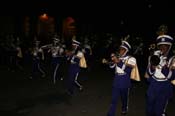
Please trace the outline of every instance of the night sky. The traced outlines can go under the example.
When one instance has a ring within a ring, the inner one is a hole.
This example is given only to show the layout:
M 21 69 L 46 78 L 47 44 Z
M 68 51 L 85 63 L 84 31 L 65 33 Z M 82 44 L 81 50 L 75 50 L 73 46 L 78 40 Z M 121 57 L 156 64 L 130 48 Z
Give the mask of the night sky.
M 29 0 L 18 3 L 17 2 L 17 1 L 10 2 L 11 4 L 7 2 L 0 5 L 6 7 L 1 9 L 2 14 L 6 14 L 2 12 L 3 11 L 9 12 L 8 13 L 8 15 L 23 16 L 28 15 L 32 16 L 36 16 L 45 12 L 55 17 L 60 18 L 70 16 L 75 17 L 76 21 L 83 25 L 85 25 L 91 28 L 92 27 L 97 31 L 105 30 L 107 31 L 114 32 L 118 29 L 122 30 L 123 29 L 132 32 L 143 31 L 141 32 L 148 31 L 155 32 L 155 31 L 160 24 L 167 24 L 171 30 L 169 31 L 174 30 L 174 23 L 175 17 L 174 13 L 175 9 L 173 6 L 172 2 L 171 2 L 167 0 L 156 1 L 150 0 L 118 0 L 111 2 L 109 0 L 101 1 L 87 1 L 81 0 L 83 1 L 69 0 L 37 0 L 34 2 L 30 0 Z

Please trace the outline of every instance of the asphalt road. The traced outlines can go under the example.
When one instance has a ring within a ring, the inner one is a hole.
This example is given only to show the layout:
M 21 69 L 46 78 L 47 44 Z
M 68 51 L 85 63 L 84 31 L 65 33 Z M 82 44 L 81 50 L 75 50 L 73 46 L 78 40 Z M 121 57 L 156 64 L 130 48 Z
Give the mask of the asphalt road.
M 0 98 L 0 116 L 106 116 L 111 101 L 112 79 L 112 73 L 107 68 L 102 65 L 96 66 L 89 71 L 87 75 L 80 75 L 80 81 L 84 87 L 83 91 L 79 91 L 77 90 L 75 95 L 71 97 L 65 94 L 65 90 L 64 81 L 59 81 L 55 84 L 53 84 L 53 81 L 49 75 L 49 74 L 44 78 L 29 79 L 29 72 L 27 68 L 22 71 L 18 71 L 14 72 L 8 71 L 6 67 L 0 66 L 0 89 L 1 93 Z M 127 116 L 145 116 L 145 96 L 146 94 L 147 84 L 142 77 L 142 82 L 133 82 L 133 86 L 130 90 L 129 103 L 129 111 Z M 167 109 L 168 116 L 175 116 L 175 96 L 169 103 Z M 121 105 L 119 103 L 117 110 L 117 116 L 120 116 L 121 109 Z

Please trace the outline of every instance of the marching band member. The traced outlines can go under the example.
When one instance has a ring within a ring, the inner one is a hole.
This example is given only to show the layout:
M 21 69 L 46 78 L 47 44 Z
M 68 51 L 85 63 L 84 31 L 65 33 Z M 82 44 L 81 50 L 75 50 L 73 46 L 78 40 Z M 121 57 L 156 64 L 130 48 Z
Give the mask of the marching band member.
M 171 36 L 167 35 L 159 35 L 156 40 L 157 42 L 157 44 L 158 50 L 155 50 L 153 55 L 149 56 L 147 69 L 145 74 L 145 78 L 148 80 L 149 84 L 149 86 L 147 92 L 146 111 L 146 115 L 149 116 L 164 116 L 166 115 L 165 111 L 168 101 L 172 96 L 173 92 L 173 87 L 172 83 L 174 83 L 175 75 L 175 56 L 172 56 L 171 52 L 172 42 L 173 44 L 173 39 Z
M 136 60 L 134 57 L 129 55 L 129 53 L 128 53 L 131 48 L 130 44 L 126 41 L 124 40 L 120 46 L 119 51 L 119 56 L 113 53 L 111 55 L 111 59 L 110 68 L 116 69 L 115 70 L 115 74 L 113 82 L 112 96 L 112 100 L 107 116 L 115 116 L 117 106 L 119 102 L 119 98 L 121 97 L 122 105 L 122 114 L 127 114 L 128 110 L 128 103 L 129 89 L 131 86 L 131 79 L 132 79 L 139 81 L 140 81 L 140 76 L 138 72 Z M 134 75 L 132 75 L 133 71 L 134 71 L 135 74 L 137 73 L 137 77 Z M 103 59 L 103 63 L 106 63 L 106 61 L 107 60 Z M 133 77 L 131 78 L 131 76 L 135 76 Z M 132 70 L 135 69 L 137 69 L 136 70 Z
M 50 47 L 51 48 L 47 51 L 51 53 L 52 57 L 52 62 L 51 60 L 52 64 L 52 70 L 53 68 L 52 73 L 54 85 L 56 83 L 56 79 L 59 77 L 60 80 L 62 80 L 61 73 L 58 77 L 58 71 L 62 62 L 64 53 L 64 49 L 60 43 L 60 39 L 58 38 L 54 38 L 53 43 Z
M 32 68 L 32 76 L 29 78 L 32 78 L 36 76 L 36 72 L 37 74 L 39 72 L 41 75 L 41 77 L 45 77 L 45 72 L 42 70 L 40 64 L 41 66 L 41 60 L 44 60 L 44 53 L 42 49 L 41 49 L 39 45 L 40 43 L 40 41 L 35 40 L 34 45 L 34 47 L 33 47 L 31 52 L 33 61 Z
M 74 39 L 72 41 L 72 45 L 73 49 L 70 55 L 70 52 L 69 54 L 69 58 L 68 58 L 70 63 L 68 69 L 68 82 L 67 84 L 68 94 L 73 95 L 74 93 L 75 86 L 78 86 L 79 90 L 82 90 L 83 88 L 83 86 L 78 82 L 78 78 L 80 70 L 80 62 L 81 58 L 85 57 L 84 56 L 83 52 L 81 50 L 80 46 L 80 42 Z
M 83 74 L 83 80 L 87 80 L 88 79 L 88 75 L 92 67 L 92 60 L 93 62 L 92 57 L 92 49 L 88 38 L 86 36 L 83 44 L 82 51 L 84 54 L 85 59 L 88 67 L 84 68 L 81 68 L 81 72 L 83 72 L 80 74 Z
M 23 69 L 21 65 L 22 60 L 23 56 L 22 50 L 20 45 L 21 43 L 20 39 L 18 38 L 20 37 L 17 37 L 16 48 L 17 53 L 16 56 L 16 65 L 20 70 L 24 70 Z

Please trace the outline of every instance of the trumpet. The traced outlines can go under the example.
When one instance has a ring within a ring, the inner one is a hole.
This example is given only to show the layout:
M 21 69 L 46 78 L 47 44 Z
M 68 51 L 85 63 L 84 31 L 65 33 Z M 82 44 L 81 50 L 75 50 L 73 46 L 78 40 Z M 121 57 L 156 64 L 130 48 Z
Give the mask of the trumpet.
M 41 49 L 47 49 L 52 47 L 52 44 L 49 44 L 41 46 Z
M 110 65 L 114 64 L 114 62 L 106 60 L 104 57 L 102 60 L 102 64 L 105 64 Z
M 118 63 L 121 59 L 120 58 L 120 54 L 118 53 L 112 53 L 110 57 L 112 58 L 109 60 L 107 60 L 104 58 L 102 59 L 102 63 L 105 64 L 111 64 Z M 116 58 L 113 59 L 114 56 Z
M 156 55 L 152 55 L 150 58 L 150 64 L 154 66 L 158 66 L 160 62 L 160 58 Z

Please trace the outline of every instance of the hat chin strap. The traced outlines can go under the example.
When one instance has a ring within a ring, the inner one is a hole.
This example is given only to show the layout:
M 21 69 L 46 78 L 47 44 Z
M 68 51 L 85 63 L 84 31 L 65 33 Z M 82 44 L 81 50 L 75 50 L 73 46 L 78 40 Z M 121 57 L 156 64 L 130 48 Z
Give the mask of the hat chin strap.
M 173 45 L 169 45 L 169 48 L 166 53 L 163 54 L 166 56 L 167 56 L 172 46 Z
M 128 53 L 128 52 L 127 48 L 123 55 L 120 56 L 123 57 Z
M 169 52 L 172 46 L 173 45 L 170 45 L 168 50 L 166 54 L 167 56 Z

